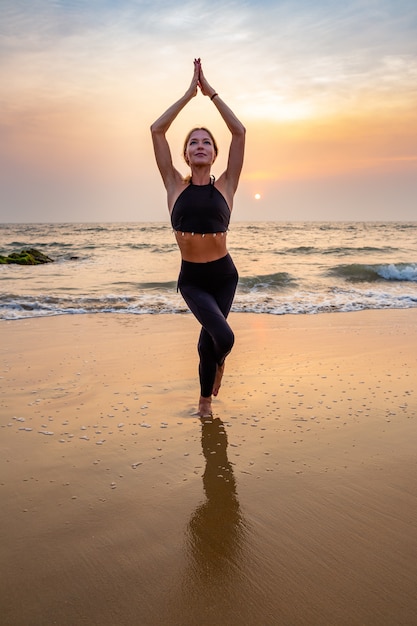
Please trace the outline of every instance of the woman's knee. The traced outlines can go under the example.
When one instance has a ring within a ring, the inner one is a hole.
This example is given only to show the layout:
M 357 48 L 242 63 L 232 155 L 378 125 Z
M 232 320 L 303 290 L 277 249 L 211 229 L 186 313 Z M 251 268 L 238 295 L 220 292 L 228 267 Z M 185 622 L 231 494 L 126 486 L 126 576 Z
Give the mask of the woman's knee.
M 215 342 L 217 350 L 217 361 L 220 365 L 226 356 L 230 353 L 232 349 L 234 344 L 235 338 L 234 334 L 231 328 L 228 326 L 226 327 L 218 338 L 217 342 Z
M 222 327 L 217 329 L 214 333 L 210 334 L 207 332 L 203 332 L 200 337 L 198 345 L 198 352 L 203 358 L 210 355 L 215 358 L 216 362 L 221 363 L 227 355 L 232 349 L 234 344 L 235 338 L 233 331 L 226 322 Z

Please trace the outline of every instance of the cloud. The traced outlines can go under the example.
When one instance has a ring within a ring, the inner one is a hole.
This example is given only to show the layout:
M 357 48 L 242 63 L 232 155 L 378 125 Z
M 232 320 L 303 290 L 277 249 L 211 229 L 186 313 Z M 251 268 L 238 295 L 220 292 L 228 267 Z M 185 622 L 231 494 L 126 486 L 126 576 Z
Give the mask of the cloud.
M 91 2 L 63 1 L 12 2 L 8 0 L 2 4 L 1 13 L 5 33 L 1 50 L 5 62 L 0 77 L 6 79 L 13 91 L 38 87 L 47 93 L 52 83 L 66 95 L 96 93 L 122 87 L 128 81 L 157 93 L 165 83 L 169 89 L 183 79 L 194 56 L 201 56 L 222 89 L 227 87 L 230 96 L 248 101 L 252 93 L 258 104 L 253 108 L 262 116 L 277 97 L 304 110 L 318 106 L 339 106 L 350 97 L 372 87 L 384 94 L 395 85 L 405 97 L 414 89 L 416 75 L 416 44 L 412 26 L 417 20 L 416 4 L 403 0 L 395 3 L 384 1 L 325 2 L 315 3 L 297 1 L 274 3 L 193 1 L 184 3 L 159 1 L 147 2 L 122 0 L 116 4 L 97 0 Z
M 2 0 L 0 7 L 0 83 L 7 86 L 0 102 L 0 162 L 7 163 L 9 186 L 30 185 L 39 198 L 47 187 L 53 202 L 61 181 L 64 189 L 74 188 L 74 199 L 106 177 L 107 186 L 123 194 L 123 185 L 134 190 L 137 179 L 153 194 L 148 182 L 156 174 L 148 129 L 150 123 L 186 89 L 192 74 L 192 58 L 201 55 L 207 77 L 248 126 L 246 179 L 266 179 L 286 173 L 289 181 L 319 173 L 350 171 L 355 163 L 366 169 L 371 161 L 378 169 L 415 167 L 411 147 L 417 131 L 415 122 L 417 73 L 417 6 L 414 0 L 323 0 L 313 3 L 309 0 L 184 1 L 155 0 Z M 174 159 L 183 167 L 179 155 L 183 134 L 195 123 L 207 123 L 219 139 L 221 151 L 217 167 L 224 167 L 228 135 L 213 105 L 200 95 L 181 113 L 170 131 Z M 408 135 L 403 131 L 408 121 Z

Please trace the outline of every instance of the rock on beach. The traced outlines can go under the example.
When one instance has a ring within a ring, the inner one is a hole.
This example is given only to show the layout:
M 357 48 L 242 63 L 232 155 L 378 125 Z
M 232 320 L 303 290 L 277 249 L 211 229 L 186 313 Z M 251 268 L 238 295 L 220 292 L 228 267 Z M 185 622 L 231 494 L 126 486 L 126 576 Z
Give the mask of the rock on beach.
M 0 264 L 9 264 L 32 265 L 44 264 L 47 263 L 54 262 L 54 260 L 49 257 L 38 250 L 33 248 L 29 248 L 27 249 L 23 249 L 19 252 L 14 252 L 7 256 L 0 255 Z

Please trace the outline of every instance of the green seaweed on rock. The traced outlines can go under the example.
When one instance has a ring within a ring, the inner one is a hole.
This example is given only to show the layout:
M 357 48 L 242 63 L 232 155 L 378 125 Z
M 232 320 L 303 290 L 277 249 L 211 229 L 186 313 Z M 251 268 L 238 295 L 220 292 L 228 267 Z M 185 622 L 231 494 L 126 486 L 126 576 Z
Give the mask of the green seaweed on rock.
M 31 265 L 35 265 L 49 263 L 54 261 L 51 258 L 34 248 L 30 248 L 28 249 L 24 249 L 19 252 L 14 252 L 6 256 L 0 255 L 0 264 L 8 264 Z

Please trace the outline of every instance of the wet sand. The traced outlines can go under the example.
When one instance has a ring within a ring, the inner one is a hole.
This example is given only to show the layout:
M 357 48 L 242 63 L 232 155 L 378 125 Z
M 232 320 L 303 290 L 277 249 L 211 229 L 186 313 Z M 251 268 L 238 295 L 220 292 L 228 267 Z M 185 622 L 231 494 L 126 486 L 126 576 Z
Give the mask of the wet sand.
M 71 316 L 4 322 L 0 324 L 0 542 L 0 623 L 4 626 L 57 624 L 61 626 L 200 625 L 416 625 L 417 616 L 417 425 L 417 310 L 298 316 L 232 314 L 230 320 L 236 334 L 236 346 L 228 359 L 222 388 L 214 404 L 214 419 L 203 423 L 193 415 L 198 397 L 196 341 L 199 327 L 190 315 L 130 316 Z

